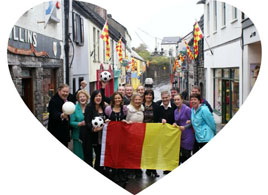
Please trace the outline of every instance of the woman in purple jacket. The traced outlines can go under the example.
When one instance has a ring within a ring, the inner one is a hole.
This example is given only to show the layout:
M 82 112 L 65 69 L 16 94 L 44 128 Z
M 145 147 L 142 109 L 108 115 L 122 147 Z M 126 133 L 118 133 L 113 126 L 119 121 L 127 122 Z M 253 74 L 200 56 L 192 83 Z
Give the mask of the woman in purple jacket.
M 190 124 L 185 123 L 190 120 L 191 120 L 191 109 L 183 103 L 183 99 L 181 95 L 179 94 L 178 94 L 174 96 L 174 102 L 177 107 L 175 111 L 174 112 L 174 119 L 175 121 L 174 126 L 179 126 L 179 127 L 182 132 L 181 136 L 180 155 L 180 159 L 179 157 L 180 164 L 187 160 L 187 159 L 191 157 L 191 155 L 194 144 L 195 139 L 193 130 Z

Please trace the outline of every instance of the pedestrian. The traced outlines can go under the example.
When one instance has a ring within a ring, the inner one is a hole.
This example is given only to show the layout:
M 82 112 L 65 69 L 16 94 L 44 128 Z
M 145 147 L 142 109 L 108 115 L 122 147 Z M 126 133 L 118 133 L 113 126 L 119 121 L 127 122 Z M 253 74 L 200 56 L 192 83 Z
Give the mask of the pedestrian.
M 187 121 L 191 120 L 191 109 L 183 103 L 183 100 L 182 95 L 178 94 L 174 96 L 174 102 L 177 108 L 175 109 L 174 114 L 175 125 L 173 126 L 179 126 L 179 127 L 182 132 L 181 136 L 180 153 L 180 159 L 179 157 L 180 164 L 184 162 L 191 157 L 191 155 L 193 148 L 195 140 L 194 132 L 193 131 L 191 125 L 187 124 Z
M 105 110 L 105 106 L 100 90 L 96 90 L 91 93 L 90 103 L 86 106 L 84 115 L 86 124 L 85 128 L 81 128 L 80 131 L 80 139 L 82 142 L 83 149 L 84 155 L 84 159 L 86 163 L 95 168 L 99 172 L 104 174 L 104 170 L 103 167 L 100 167 L 101 142 L 102 136 L 102 132 L 103 126 L 94 128 L 92 125 L 92 120 L 96 117 L 101 117 L 105 121 L 106 117 L 104 112 Z M 94 149 L 95 157 L 95 161 L 93 158 L 93 151 Z M 93 165 L 93 159 L 95 163 Z
M 139 85 L 137 88 L 137 92 L 141 95 L 142 99 L 142 102 L 144 102 L 144 97 L 145 89 L 143 85 Z
M 146 123 L 156 123 L 160 122 L 159 111 L 160 107 L 153 101 L 154 99 L 154 93 L 152 89 L 146 89 L 144 94 L 145 102 L 143 103 L 144 107 L 144 118 L 143 122 Z M 157 177 L 159 177 L 156 170 L 148 169 L 146 171 L 146 175 L 147 175 L 154 178 Z
M 133 94 L 133 87 L 129 84 L 128 83 L 125 87 L 125 94 L 124 105 L 129 105 L 131 101 L 131 98 Z
M 110 105 L 105 108 L 105 113 L 107 117 L 106 122 L 113 121 L 125 121 L 127 113 L 128 110 L 126 104 L 125 106 L 123 100 L 123 96 L 120 92 L 116 92 L 111 96 L 111 100 Z M 110 168 L 110 172 L 109 170 L 111 180 L 113 181 L 122 187 L 125 188 L 127 183 L 127 174 L 125 169 L 115 169 Z
M 79 90 L 81 91 L 78 91 L 77 96 L 78 103 L 76 104 L 75 111 L 71 116 L 70 119 L 70 125 L 71 125 L 73 129 L 72 130 L 73 150 L 74 154 L 75 154 L 82 159 L 84 159 L 84 157 L 82 145 L 81 141 L 79 139 L 80 131 L 80 127 L 85 126 L 85 122 L 84 117 L 85 109 L 89 99 L 89 95 L 87 91 L 83 90 Z
M 161 94 L 161 99 L 162 101 L 158 103 L 161 103 L 160 106 L 159 116 L 161 121 L 163 124 L 168 123 L 172 125 L 173 125 L 174 121 L 174 112 L 176 108 L 176 105 L 170 101 L 171 97 L 169 91 L 162 91 Z M 167 174 L 171 171 L 164 170 L 166 171 L 163 171 L 164 174 Z
M 124 105 L 128 105 L 130 102 L 130 100 L 125 96 L 126 92 L 126 90 L 124 86 L 122 85 L 121 84 L 118 88 L 117 92 L 121 93 L 123 95 L 123 99 Z M 101 86 L 101 93 L 104 100 L 104 102 L 107 102 L 105 103 L 110 104 L 111 98 L 112 97 L 106 97 L 105 94 L 105 89 L 107 82 L 103 82 L 102 80 L 101 84 L 102 88 Z
M 70 101 L 69 97 L 69 87 L 67 84 L 63 84 L 59 86 L 59 87 L 56 94 L 52 97 L 49 103 L 48 108 L 49 116 L 48 127 L 48 131 L 60 141 L 64 146 L 68 147 L 68 143 L 70 140 L 70 133 L 69 116 L 64 113 L 63 114 L 62 108 L 63 104 L 67 101 Z
M 210 103 L 209 105 L 208 101 L 201 97 L 201 90 L 199 86 L 198 85 L 194 85 L 192 88 L 191 94 L 199 94 L 201 98 L 201 103 L 206 105 L 210 111 L 212 114 L 213 112 L 213 108 L 212 110 Z M 196 153 L 199 149 L 198 143 L 195 139 L 194 150 L 193 148 L 193 153 Z M 189 102 L 190 108 L 192 108 L 192 106 L 191 101 Z
M 132 95 L 131 101 L 129 105 L 127 106 L 128 110 L 126 118 L 126 121 L 129 123 L 138 122 L 142 123 L 144 118 L 144 107 L 142 104 L 142 98 L 140 94 L 138 93 L 136 93 Z M 132 178 L 141 178 L 142 176 L 142 171 L 141 169 L 138 169 L 134 170 L 129 170 L 129 177 Z
M 184 89 L 182 93 L 181 92 L 182 97 L 184 100 L 185 101 L 189 100 L 188 99 L 188 96 L 187 89 Z
M 199 94 L 194 93 L 190 95 L 190 100 L 193 107 L 192 106 L 191 115 L 191 123 L 195 131 L 195 140 L 196 138 L 198 148 L 197 151 L 200 149 L 216 135 L 216 126 L 215 121 L 213 115 L 210 111 L 206 104 L 202 104 L 201 99 L 202 101 L 200 94 Z
M 170 101 L 171 99 L 171 97 L 169 91 L 162 91 L 161 94 L 161 102 L 158 102 L 158 103 L 160 106 L 160 118 L 162 123 L 168 123 L 172 125 L 174 122 L 174 111 L 176 108 L 175 104 Z
M 201 97 L 201 90 L 199 86 L 196 85 L 195 84 L 192 88 L 191 94 L 199 94 Z M 207 106 L 209 109 L 212 114 L 213 112 L 213 110 L 211 106 L 208 102 L 207 100 L 202 97 L 201 98 L 201 103 L 207 105 Z M 191 101 L 190 103 L 190 107 L 192 108 Z
M 172 87 L 170 91 L 171 95 L 171 102 L 174 103 L 174 96 L 180 93 L 180 91 L 178 87 Z
M 117 91 L 122 94 L 123 98 L 125 95 L 125 87 L 123 85 L 119 85 L 118 88 L 118 90 Z

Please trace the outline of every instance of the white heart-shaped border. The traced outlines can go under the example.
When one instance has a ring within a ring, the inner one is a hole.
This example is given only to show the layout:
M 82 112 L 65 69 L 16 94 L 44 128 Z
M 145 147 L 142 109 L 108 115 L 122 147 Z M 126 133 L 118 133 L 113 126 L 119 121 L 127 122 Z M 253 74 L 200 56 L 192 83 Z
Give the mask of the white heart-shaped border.
M 16 90 L 9 74 L 7 63 L 7 40 L 12 27 L 25 11 L 44 1 L 38 0 L 30 0 L 24 1 L 10 0 L 2 3 L 1 18 L 1 43 L 0 47 L 1 55 L 0 85 L 1 93 L 0 99 L 1 105 L 1 137 L 0 146 L 1 150 L 0 171 L 1 185 L 0 194 L 89 194 L 93 193 L 104 194 L 129 194 L 83 163 L 50 135 L 27 109 Z M 262 64 L 259 77 L 250 95 L 239 111 L 220 133 L 203 149 L 185 163 L 156 184 L 144 190 L 139 194 L 261 194 L 267 194 L 267 188 L 268 162 L 266 157 L 268 145 L 267 136 L 267 111 L 268 107 L 267 100 L 268 94 L 266 85 L 268 81 L 267 58 L 267 23 L 266 18 L 267 8 L 261 0 L 249 1 L 238 0 L 234 1 L 228 0 L 226 2 L 245 12 L 251 18 L 259 32 L 262 43 Z M 127 6 L 130 14 L 140 13 L 130 8 L 132 3 L 143 5 L 145 1 L 138 0 L 132 1 L 93 0 L 89 2 L 105 7 L 111 4 L 115 7 L 122 7 Z M 152 4 L 147 10 L 153 10 L 155 1 L 147 0 L 146 4 Z M 162 3 L 173 3 L 178 1 L 167 0 Z M 110 10 L 115 17 L 117 15 Z M 191 10 L 187 10 L 190 15 Z

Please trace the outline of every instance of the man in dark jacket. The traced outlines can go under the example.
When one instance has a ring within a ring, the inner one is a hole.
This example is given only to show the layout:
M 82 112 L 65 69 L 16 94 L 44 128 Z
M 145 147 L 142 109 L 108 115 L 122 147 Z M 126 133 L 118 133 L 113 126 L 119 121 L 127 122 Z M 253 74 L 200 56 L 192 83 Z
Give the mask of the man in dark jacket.
M 48 129 L 50 133 L 58 139 L 61 143 L 67 147 L 68 147 L 68 143 L 70 140 L 70 131 L 69 120 L 69 116 L 64 113 L 63 114 L 62 108 L 63 104 L 68 100 L 69 94 L 69 86 L 65 84 L 64 84 L 59 87 L 58 91 L 51 99 L 49 103 L 48 110 L 49 114 Z
M 160 107 L 160 114 L 159 112 L 160 118 L 162 123 L 166 123 L 173 124 L 174 122 L 174 111 L 176 108 L 175 104 L 174 104 L 170 101 L 171 97 L 169 92 L 168 91 L 165 91 L 161 92 L 161 97 L 162 101 L 159 101 L 157 102 Z
M 159 109 L 160 111 L 159 116 L 162 123 L 168 123 L 172 125 L 174 122 L 174 112 L 176 108 L 176 106 L 175 104 L 171 102 L 171 97 L 169 91 L 162 91 L 161 93 L 161 97 L 162 101 L 159 101 L 157 102 L 160 107 Z M 171 171 L 165 171 L 162 173 L 167 174 Z

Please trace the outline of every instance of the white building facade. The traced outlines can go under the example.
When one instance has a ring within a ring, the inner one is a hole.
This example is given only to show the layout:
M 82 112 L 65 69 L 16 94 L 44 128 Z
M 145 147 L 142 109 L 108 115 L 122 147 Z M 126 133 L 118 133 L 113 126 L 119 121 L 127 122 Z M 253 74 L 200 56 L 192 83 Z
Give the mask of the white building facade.
M 207 41 L 204 41 L 204 62 L 206 82 L 206 97 L 208 101 L 212 106 L 217 114 L 221 115 L 222 123 L 226 124 L 238 110 L 242 104 L 249 92 L 249 67 L 247 64 L 245 69 L 245 63 L 249 64 L 249 60 L 255 57 L 248 57 L 251 55 L 257 56 L 256 58 L 255 65 L 258 64 L 260 56 L 260 49 L 256 49 L 256 54 L 251 53 L 252 49 L 246 46 L 243 46 L 243 42 L 245 42 L 243 34 L 242 22 L 245 18 L 245 16 L 241 11 L 234 7 L 223 2 L 219 2 L 211 0 L 206 0 L 204 7 L 204 37 Z

